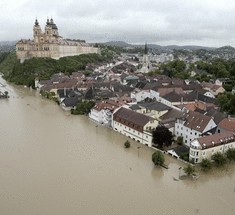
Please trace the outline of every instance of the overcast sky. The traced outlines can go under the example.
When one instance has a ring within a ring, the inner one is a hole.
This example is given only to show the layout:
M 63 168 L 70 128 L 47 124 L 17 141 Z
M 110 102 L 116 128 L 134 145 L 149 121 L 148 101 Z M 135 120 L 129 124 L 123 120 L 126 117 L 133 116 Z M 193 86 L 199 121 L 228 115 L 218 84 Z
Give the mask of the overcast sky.
M 0 41 L 18 40 L 22 38 L 27 39 L 32 38 L 32 29 L 36 16 L 43 30 L 47 17 L 53 18 L 59 29 L 59 34 L 65 38 L 78 39 L 84 39 L 89 42 L 124 41 L 131 43 L 153 43 L 163 45 L 198 45 L 220 47 L 218 46 L 230 45 L 235 47 L 235 0 L 84 0 L 0 0 Z

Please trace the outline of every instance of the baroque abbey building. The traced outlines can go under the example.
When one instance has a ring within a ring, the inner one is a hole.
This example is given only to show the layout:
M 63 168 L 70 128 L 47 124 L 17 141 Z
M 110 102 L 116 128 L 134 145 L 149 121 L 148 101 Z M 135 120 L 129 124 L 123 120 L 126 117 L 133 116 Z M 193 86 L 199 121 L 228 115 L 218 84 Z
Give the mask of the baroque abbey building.
M 33 29 L 33 40 L 22 39 L 16 43 L 16 53 L 18 60 L 19 58 L 22 63 L 25 59 L 29 59 L 33 57 L 47 57 L 51 58 L 56 59 L 67 56 L 73 56 L 82 54 L 93 53 L 99 53 L 99 49 L 94 47 L 93 47 L 84 41 L 79 41 L 68 40 L 63 38 L 59 36 L 58 29 L 52 18 L 49 20 L 48 18 L 47 20 L 44 33 L 40 26 L 38 20 L 36 19 Z

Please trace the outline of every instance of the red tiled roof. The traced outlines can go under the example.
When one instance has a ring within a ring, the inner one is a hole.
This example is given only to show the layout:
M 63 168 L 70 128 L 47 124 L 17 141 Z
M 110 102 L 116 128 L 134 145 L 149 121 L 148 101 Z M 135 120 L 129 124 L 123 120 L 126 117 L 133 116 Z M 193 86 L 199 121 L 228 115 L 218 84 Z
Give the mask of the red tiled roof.
M 226 118 L 222 120 L 218 125 L 218 127 L 226 130 L 235 132 L 235 118 Z
M 176 94 L 180 94 L 180 95 L 184 94 L 184 93 L 183 89 L 179 87 L 174 87 L 176 88 L 173 87 L 169 88 L 165 87 L 167 88 L 159 88 L 158 91 L 160 96 L 162 97 L 172 92 L 175 92 Z
M 208 148 L 220 145 L 231 142 L 234 142 L 234 136 L 233 132 L 227 131 L 219 133 L 213 135 L 205 136 L 197 139 L 199 143 L 202 147 L 203 148 Z
M 112 100 L 105 100 L 107 101 L 103 101 L 96 104 L 93 108 L 96 110 L 101 111 L 103 109 L 108 109 L 113 111 L 115 109 L 121 106 L 123 104 Z
M 145 115 L 128 109 L 121 107 L 115 114 L 114 112 L 113 118 L 114 120 L 134 129 L 142 132 L 143 130 L 143 128 L 149 121 L 154 120 L 154 119 Z
M 200 132 L 203 132 L 206 127 L 210 121 L 211 119 L 211 117 L 207 116 L 197 112 L 190 111 L 188 112 L 183 114 L 183 115 L 185 119 L 185 123 L 184 124 L 185 126 L 193 129 Z

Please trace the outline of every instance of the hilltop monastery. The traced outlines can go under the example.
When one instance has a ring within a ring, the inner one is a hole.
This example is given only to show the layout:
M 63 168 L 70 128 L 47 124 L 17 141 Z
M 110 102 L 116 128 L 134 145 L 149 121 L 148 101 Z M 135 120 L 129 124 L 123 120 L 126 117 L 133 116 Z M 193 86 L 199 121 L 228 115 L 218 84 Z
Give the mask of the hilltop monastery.
M 47 20 L 44 32 L 42 31 L 37 18 L 33 27 L 33 40 L 22 39 L 16 43 L 16 53 L 18 60 L 19 58 L 22 63 L 25 59 L 29 59 L 33 57 L 47 57 L 51 58 L 56 59 L 67 56 L 73 56 L 82 54 L 93 53 L 99 53 L 99 49 L 94 47 L 90 45 L 84 41 L 78 41 L 68 40 L 63 38 L 59 36 L 58 29 L 52 18 L 49 20 L 48 18 Z

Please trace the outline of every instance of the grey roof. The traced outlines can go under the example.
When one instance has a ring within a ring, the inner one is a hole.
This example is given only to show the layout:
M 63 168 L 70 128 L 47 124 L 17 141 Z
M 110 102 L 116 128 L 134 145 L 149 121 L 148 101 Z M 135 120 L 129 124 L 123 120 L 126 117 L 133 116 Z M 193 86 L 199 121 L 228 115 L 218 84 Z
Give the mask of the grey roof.
M 167 112 L 167 113 L 160 117 L 160 118 L 163 123 L 165 122 L 169 122 L 174 121 L 178 118 L 182 118 L 183 116 L 183 112 L 173 109 L 172 109 Z
M 135 104 L 129 107 L 131 108 L 129 109 L 134 110 L 138 110 L 142 108 L 137 104 Z
M 77 96 L 73 96 L 75 97 L 69 97 L 64 99 L 63 102 L 64 103 L 66 107 L 75 107 L 77 104 L 79 100 L 79 97 Z
M 172 108 L 168 106 L 159 102 L 155 101 L 156 102 L 142 102 L 137 104 L 140 106 L 141 108 L 141 106 L 149 110 L 162 111 L 166 110 L 170 110 Z

